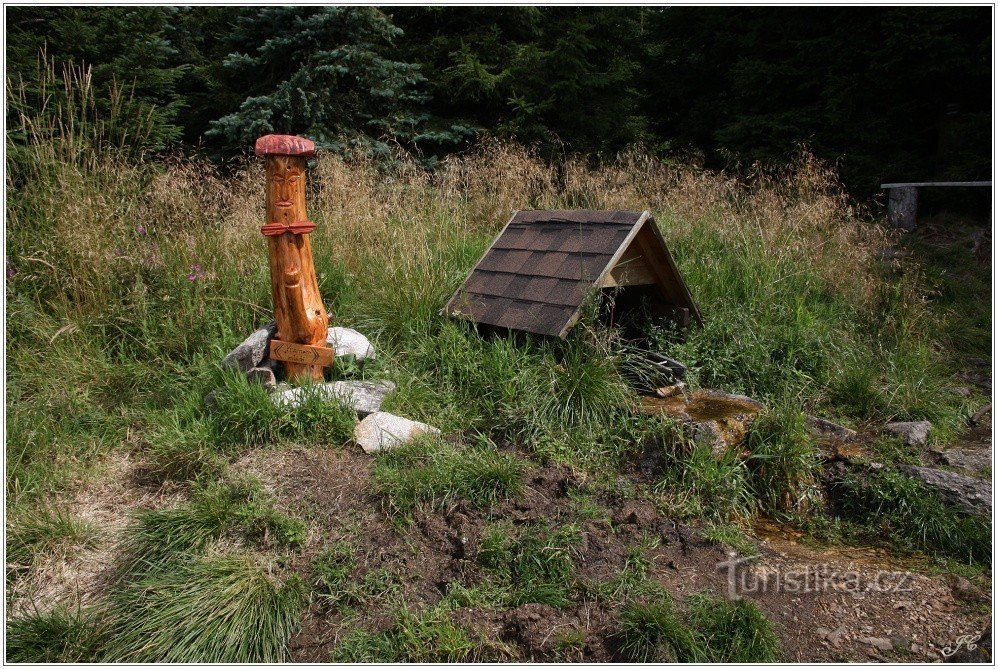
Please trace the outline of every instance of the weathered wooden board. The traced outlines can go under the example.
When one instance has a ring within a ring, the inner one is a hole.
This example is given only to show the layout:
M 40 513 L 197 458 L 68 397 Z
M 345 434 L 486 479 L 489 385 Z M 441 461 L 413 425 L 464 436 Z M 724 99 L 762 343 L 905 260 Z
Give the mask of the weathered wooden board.
M 334 364 L 334 349 L 329 347 L 300 344 L 273 339 L 270 344 L 270 357 L 277 360 L 303 365 L 326 367 Z

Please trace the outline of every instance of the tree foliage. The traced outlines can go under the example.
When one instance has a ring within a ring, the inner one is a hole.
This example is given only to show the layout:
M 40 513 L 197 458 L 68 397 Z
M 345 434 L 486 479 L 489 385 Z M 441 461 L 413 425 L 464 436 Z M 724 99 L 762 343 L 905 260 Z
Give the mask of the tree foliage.
M 694 149 L 711 165 L 782 162 L 803 143 L 822 158 L 839 162 L 844 179 L 856 195 L 870 194 L 883 179 L 984 178 L 990 173 L 991 73 L 990 9 L 985 7 L 755 7 L 518 7 L 12 7 L 8 15 L 8 73 L 13 82 L 30 75 L 42 46 L 57 60 L 89 63 L 98 86 L 133 85 L 135 105 L 156 105 L 151 146 L 207 144 L 221 155 L 246 150 L 257 136 L 268 131 L 306 134 L 332 150 L 359 147 L 383 154 L 398 146 L 432 158 L 454 151 L 480 131 L 538 146 L 549 155 L 562 152 L 611 153 L 638 141 L 661 153 Z

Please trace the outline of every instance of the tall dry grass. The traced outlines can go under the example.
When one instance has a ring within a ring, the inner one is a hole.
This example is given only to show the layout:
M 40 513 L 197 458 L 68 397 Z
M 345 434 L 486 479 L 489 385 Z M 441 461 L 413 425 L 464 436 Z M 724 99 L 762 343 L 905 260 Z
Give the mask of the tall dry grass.
M 524 147 L 489 140 L 428 172 L 405 155 L 386 165 L 362 156 L 319 155 L 309 173 L 309 207 L 320 287 L 338 323 L 359 326 L 378 341 L 396 363 L 430 387 L 441 382 L 431 351 L 446 323 L 438 311 L 512 212 L 529 207 L 652 210 L 706 318 L 708 326 L 684 341 L 661 332 L 656 341 L 692 366 L 693 381 L 738 390 L 855 421 L 896 416 L 947 420 L 956 410 L 938 392 L 945 379 L 931 333 L 932 318 L 911 279 L 888 280 L 874 253 L 890 241 L 883 228 L 856 210 L 830 168 L 805 153 L 778 171 L 757 170 L 742 176 L 664 161 L 636 148 L 603 162 L 577 157 L 551 164 Z M 15 463 L 41 462 L 51 457 L 88 458 L 149 422 L 148 413 L 190 396 L 191 380 L 207 384 L 208 369 L 251 328 L 269 318 L 270 302 L 264 242 L 258 231 L 264 217 L 262 166 L 252 159 L 226 169 L 192 158 L 153 159 L 128 153 L 129 137 L 142 136 L 144 117 L 98 119 L 88 78 L 82 70 L 57 79 L 50 66 L 32 89 L 11 88 L 16 121 L 8 140 L 7 263 L 9 400 L 15 431 Z M 40 463 L 37 478 L 15 468 L 15 488 L 44 489 L 52 468 Z M 453 393 L 425 406 L 413 399 L 409 407 L 429 419 L 457 400 Z M 462 345 L 469 360 L 483 352 Z M 54 414 L 61 417 L 51 428 L 42 425 Z

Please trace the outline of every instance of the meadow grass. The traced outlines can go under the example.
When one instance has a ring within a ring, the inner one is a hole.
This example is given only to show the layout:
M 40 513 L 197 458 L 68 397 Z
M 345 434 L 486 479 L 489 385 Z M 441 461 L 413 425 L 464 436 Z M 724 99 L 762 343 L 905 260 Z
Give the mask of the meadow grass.
M 618 633 L 619 653 L 627 660 L 638 662 L 669 662 L 752 663 L 779 661 L 779 644 L 771 624 L 754 604 L 746 600 L 731 601 L 704 593 L 698 593 L 688 598 L 685 611 L 680 612 L 667 594 L 650 601 L 633 601 L 625 604 L 620 614 L 620 629 Z
M 486 507 L 520 493 L 523 486 L 522 475 L 526 467 L 524 461 L 511 453 L 497 451 L 493 445 L 487 443 L 472 447 L 457 447 L 442 441 L 437 437 L 422 437 L 378 455 L 371 476 L 371 490 L 380 497 L 387 512 L 392 516 L 409 518 L 417 508 L 432 510 L 443 507 L 460 499 L 465 499 L 475 506 Z
M 574 563 L 575 554 L 583 539 L 580 528 L 573 524 L 554 527 L 530 526 L 519 528 L 502 523 L 492 525 L 485 530 L 478 549 L 477 561 L 490 570 L 497 583 L 504 584 L 505 593 L 501 601 L 502 605 L 513 606 L 535 603 L 561 608 L 567 605 L 576 581 Z
M 839 516 L 851 524 L 845 529 L 855 536 L 875 541 L 885 542 L 894 547 L 922 551 L 931 555 L 952 558 L 969 564 L 982 563 L 988 566 L 992 558 L 992 528 L 988 518 L 968 514 L 942 500 L 937 492 L 892 467 L 872 472 L 850 472 L 836 481 L 832 488 Z
M 237 539 L 259 547 L 284 549 L 299 547 L 304 543 L 306 530 L 303 521 L 289 517 L 275 507 L 256 480 L 245 478 L 236 480 L 209 481 L 195 487 L 189 503 L 175 508 L 141 510 L 136 513 L 133 523 L 124 530 L 119 550 L 121 558 L 121 578 L 132 579 L 138 574 L 162 569 L 191 552 L 203 552 L 220 539 Z
M 97 529 L 84 520 L 72 515 L 66 509 L 42 507 L 20 517 L 8 518 L 9 528 L 7 535 L 6 556 L 8 567 L 16 572 L 29 567 L 39 557 L 61 551 L 85 547 L 93 543 L 98 537 Z
M 438 606 L 417 612 L 402 608 L 397 614 L 391 626 L 387 630 L 375 632 L 363 629 L 355 629 L 338 643 L 332 651 L 329 660 L 335 663 L 368 663 L 405 662 L 440 663 L 481 661 L 488 657 L 482 644 L 465 630 L 448 620 L 448 608 Z
M 110 608 L 111 636 L 102 651 L 102 657 L 109 661 L 156 662 L 277 662 L 288 660 L 287 643 L 307 600 L 307 588 L 298 576 L 292 575 L 283 582 L 275 582 L 269 565 L 244 555 L 234 556 L 208 556 L 175 562 L 167 568 L 155 570 L 117 590 Z
M 600 160 L 568 157 L 553 165 L 526 148 L 486 141 L 427 172 L 405 155 L 386 165 L 362 156 L 318 155 L 309 172 L 308 204 L 319 285 L 335 324 L 360 328 L 379 349 L 377 373 L 399 384 L 385 408 L 435 425 L 471 446 L 430 439 L 376 458 L 371 485 L 390 514 L 400 518 L 462 498 L 483 508 L 519 494 L 529 460 L 567 462 L 599 481 L 613 481 L 623 457 L 639 444 L 657 442 L 668 462 L 652 491 L 679 518 L 701 517 L 720 527 L 761 510 L 790 515 L 816 512 L 815 456 L 802 436 L 802 413 L 813 413 L 854 425 L 896 419 L 933 421 L 936 439 L 952 437 L 969 411 L 968 402 L 948 392 L 953 358 L 989 342 L 981 309 L 965 337 L 954 277 L 946 277 L 941 310 L 926 297 L 925 274 L 916 260 L 885 269 L 876 252 L 896 240 L 850 202 L 830 169 L 803 154 L 784 169 L 739 176 L 663 161 L 637 149 Z M 57 518 L 24 521 L 74 491 L 108 455 L 135 457 L 146 478 L 179 486 L 191 498 L 178 508 L 140 511 L 120 545 L 121 576 L 96 612 L 54 612 L 12 619 L 19 657 L 197 661 L 280 660 L 307 589 L 292 576 L 276 580 L 272 562 L 302 543 L 304 528 L 253 487 L 229 478 L 231 462 L 252 448 L 292 445 L 339 447 L 349 440 L 356 417 L 337 403 L 307 401 L 296 410 L 276 410 L 263 389 L 217 367 L 226 352 L 271 317 L 268 269 L 259 228 L 263 220 L 263 166 L 250 160 L 219 167 L 196 158 L 135 156 L 130 139 L 145 132 L 142 119 L 99 116 L 86 76 L 69 69 L 65 87 L 46 62 L 36 86 L 10 87 L 6 210 L 7 518 L 15 558 L 86 540 L 83 526 Z M 587 317 L 565 342 L 490 334 L 440 315 L 442 307 L 514 209 L 577 208 L 651 210 L 705 316 L 705 326 L 686 333 L 653 329 L 648 344 L 688 364 L 690 384 L 750 394 L 770 407 L 750 441 L 753 457 L 714 457 L 705 448 L 682 443 L 675 427 L 630 413 L 635 397 L 622 375 L 635 363 L 618 336 Z M 954 553 L 977 561 L 988 529 L 918 499 L 914 484 L 886 478 L 871 493 L 862 481 L 849 489 L 850 517 L 874 527 L 884 509 L 896 535 L 920 550 L 952 544 Z M 534 529 L 494 540 L 492 570 L 509 575 L 509 587 L 453 594 L 472 600 L 563 603 L 570 594 L 573 536 L 569 529 Z M 345 640 L 337 658 L 473 659 L 467 636 L 438 611 L 407 612 L 388 633 L 359 632 Z M 767 658 L 767 644 L 736 631 L 750 613 L 719 608 L 728 618 L 701 620 L 725 650 L 704 657 Z M 669 634 L 667 611 L 634 617 L 635 658 Z M 365 601 L 382 581 L 335 584 L 335 563 L 315 563 L 329 595 L 354 587 L 344 601 Z M 114 620 L 113 636 L 92 647 L 90 620 Z M 241 555 L 215 554 L 234 543 Z
M 30 663 L 69 663 L 93 661 L 105 640 L 107 632 L 99 618 L 92 611 L 56 607 L 47 611 L 35 611 L 9 619 L 6 632 L 6 658 L 7 662 Z

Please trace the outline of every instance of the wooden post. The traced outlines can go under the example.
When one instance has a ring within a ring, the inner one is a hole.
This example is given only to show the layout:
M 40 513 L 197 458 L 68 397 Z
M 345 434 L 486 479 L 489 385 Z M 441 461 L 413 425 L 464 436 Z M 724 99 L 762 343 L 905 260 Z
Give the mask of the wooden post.
M 309 350 L 296 344 L 326 349 L 328 316 L 319 293 L 309 236 L 315 225 L 307 219 L 305 200 L 306 158 L 314 154 L 314 143 L 301 137 L 285 135 L 268 135 L 258 138 L 254 153 L 265 158 L 266 178 L 266 207 L 267 223 L 260 230 L 267 240 L 274 312 L 277 330 L 270 357 L 283 360 L 287 377 L 290 382 L 303 377 L 322 380 L 324 364 L 330 363 L 315 351 L 317 364 L 307 364 L 286 359 L 307 360 L 313 359 L 300 353 Z M 272 354 L 282 345 L 287 349 L 295 349 L 297 354 L 277 356 Z
M 918 200 L 917 188 L 913 186 L 893 187 L 888 191 L 888 219 L 891 227 L 909 232 L 915 229 Z

